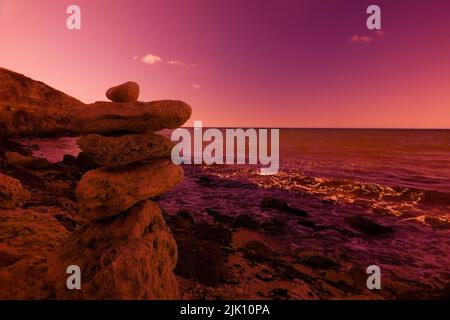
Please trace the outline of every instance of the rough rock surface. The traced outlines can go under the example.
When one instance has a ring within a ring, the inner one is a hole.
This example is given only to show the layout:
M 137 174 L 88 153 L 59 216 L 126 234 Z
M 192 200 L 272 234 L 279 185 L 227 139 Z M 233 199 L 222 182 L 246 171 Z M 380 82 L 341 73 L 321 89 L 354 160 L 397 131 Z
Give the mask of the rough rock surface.
M 113 167 L 125 165 L 134 162 L 150 159 L 156 159 L 170 156 L 173 143 L 167 138 L 154 134 L 143 134 L 127 135 L 116 137 L 107 137 L 96 134 L 85 135 L 76 141 L 81 150 L 88 154 L 98 165 L 109 167 Z
M 26 210 L 17 208 L 13 210 L 0 210 L 0 299 L 48 299 L 50 295 L 46 287 L 47 283 L 46 278 L 47 260 L 47 256 L 53 247 L 61 243 L 66 237 L 68 232 L 53 216 L 54 211 L 65 212 L 62 208 L 54 209 L 47 207 L 40 210 Z
M 53 135 L 61 134 L 68 131 L 68 126 L 70 119 L 68 112 L 74 107 L 82 104 L 82 102 L 48 86 L 41 82 L 33 80 L 23 75 L 8 70 L 0 67 L 0 137 L 19 136 L 24 136 L 31 137 Z
M 79 203 L 80 213 L 91 220 L 97 220 L 107 218 L 118 214 L 126 210 L 139 201 L 160 195 L 168 191 L 180 182 L 183 176 L 183 169 L 179 166 L 174 164 L 169 160 L 156 160 L 151 162 L 138 164 L 133 164 L 123 167 L 111 169 L 103 168 L 90 171 L 86 173 L 78 184 L 76 190 L 76 196 Z
M 139 85 L 135 82 L 131 82 L 131 81 L 111 88 L 107 90 L 106 94 L 107 98 L 114 102 L 134 102 L 138 100 L 140 90 Z
M 29 192 L 24 189 L 21 182 L 18 180 L 8 176 L 0 173 L 0 209 L 13 209 L 22 205 L 30 196 Z
M 50 164 L 47 159 L 42 158 L 38 158 L 30 156 L 23 155 L 17 152 L 7 152 L 5 155 L 6 159 L 8 163 L 9 164 L 33 170 L 38 169 L 42 169 L 46 168 L 50 166 Z
M 61 299 L 177 299 L 179 295 L 177 283 L 173 271 L 177 261 L 177 249 L 176 244 L 169 230 L 162 217 L 161 211 L 153 202 L 146 200 L 139 203 L 123 214 L 106 220 L 94 222 L 83 226 L 49 256 L 48 278 L 55 291 L 55 298 Z M 70 265 L 77 265 L 81 268 L 82 290 L 68 290 L 66 286 L 67 275 L 66 268 Z
M 94 133 L 105 134 L 129 132 L 132 133 L 155 132 L 164 129 L 174 129 L 180 127 L 190 118 L 192 110 L 190 106 L 182 101 L 168 100 L 161 101 L 121 103 L 107 102 L 99 102 L 75 108 L 71 114 L 73 130 L 83 134 Z

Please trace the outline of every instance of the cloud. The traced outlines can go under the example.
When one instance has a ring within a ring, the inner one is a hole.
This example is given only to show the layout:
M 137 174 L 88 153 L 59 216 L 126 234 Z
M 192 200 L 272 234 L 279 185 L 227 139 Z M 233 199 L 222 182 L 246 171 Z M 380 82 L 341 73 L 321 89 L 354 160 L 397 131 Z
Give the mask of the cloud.
M 163 62 L 163 59 L 160 57 L 156 55 L 150 54 L 144 55 L 141 59 L 142 62 L 149 65 L 154 65 Z
M 372 42 L 373 39 L 371 37 L 362 35 L 363 36 L 357 35 L 356 34 L 351 37 L 351 41 L 354 43 L 368 43 Z
M 177 60 L 168 60 L 167 63 L 171 65 L 182 66 L 186 65 L 181 61 Z
M 193 88 L 196 89 L 200 89 L 201 86 L 197 84 L 192 84 Z

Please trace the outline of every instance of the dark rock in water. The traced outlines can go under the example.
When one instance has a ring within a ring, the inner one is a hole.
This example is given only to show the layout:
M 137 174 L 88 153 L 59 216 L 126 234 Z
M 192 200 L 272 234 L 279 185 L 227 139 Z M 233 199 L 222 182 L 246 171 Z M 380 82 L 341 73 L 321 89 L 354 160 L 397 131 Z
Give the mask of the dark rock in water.
M 178 212 L 177 216 L 184 220 L 188 220 L 191 225 L 195 224 L 195 222 L 193 218 L 191 213 L 190 212 L 185 210 L 182 210 Z
M 214 185 L 214 181 L 210 176 L 204 175 L 202 175 L 198 177 L 196 181 L 199 184 L 205 186 L 212 186 Z
M 216 286 L 226 281 L 228 276 L 225 265 L 228 255 L 228 249 L 231 245 L 232 235 L 230 230 L 219 226 L 215 226 L 204 223 L 195 224 L 190 214 L 186 212 L 182 212 L 174 216 L 168 216 L 167 221 L 172 231 L 178 246 L 179 256 L 178 263 L 175 269 L 175 273 L 182 277 L 196 281 L 208 286 Z
M 76 162 L 77 158 L 75 156 L 71 155 L 64 155 L 63 158 L 62 163 L 66 165 L 75 165 L 78 163 Z
M 438 217 L 426 216 L 425 219 L 425 223 L 435 229 L 450 229 L 450 222 L 443 220 Z
M 169 224 L 171 229 L 174 231 L 179 231 L 183 232 L 186 230 L 190 229 L 195 223 L 194 219 L 193 219 L 191 214 L 187 211 L 179 211 L 177 215 L 168 217 L 167 216 L 167 220 Z
M 257 221 L 252 218 L 251 216 L 242 214 L 242 215 L 237 216 L 233 224 L 234 227 L 241 227 L 249 229 L 257 229 L 259 225 Z
M 215 221 L 221 223 L 230 223 L 234 221 L 234 220 L 232 217 L 225 215 L 220 214 L 219 212 L 211 208 L 206 208 L 206 210 L 207 214 L 211 216 L 214 220 Z
M 261 208 L 270 209 L 274 209 L 286 212 L 291 213 L 298 216 L 307 217 L 308 215 L 309 214 L 305 211 L 297 208 L 290 207 L 286 201 L 281 199 L 269 197 L 267 197 L 262 199 L 261 204 L 260 203 Z
M 271 219 L 267 221 L 266 221 L 259 226 L 265 231 L 270 234 L 277 235 L 283 234 L 284 230 L 285 230 L 286 224 L 284 221 L 277 219 Z
M 333 259 L 327 256 L 323 255 L 319 253 L 311 252 L 304 252 L 300 254 L 299 259 L 299 263 L 306 265 L 312 268 L 319 269 L 329 269 L 336 268 L 340 266 L 340 264 Z
M 392 234 L 394 231 L 392 228 L 379 224 L 367 218 L 360 216 L 349 217 L 345 218 L 346 223 L 347 223 L 354 229 L 365 234 L 371 235 L 375 236 L 380 235 Z
M 77 166 L 81 169 L 83 173 L 88 171 L 91 170 L 99 168 L 99 167 L 93 160 L 89 155 L 83 152 L 80 152 L 77 157 L 75 162 Z
M 216 226 L 205 223 L 199 223 L 195 225 L 194 230 L 195 233 L 198 238 L 211 241 L 220 244 L 224 247 L 229 247 L 231 243 L 232 239 L 232 232 L 228 229 L 220 226 Z
M 277 254 L 268 247 L 265 243 L 258 241 L 253 240 L 248 242 L 247 242 L 241 250 L 245 259 L 254 264 L 272 262 L 276 258 Z
M 14 141 L 8 140 L 1 140 L 0 138 L 0 155 L 4 155 L 8 152 L 17 152 L 23 155 L 27 156 L 31 156 L 32 152 L 28 149 L 23 146 L 19 143 Z
M 313 230 L 316 226 L 316 225 L 313 221 L 307 220 L 300 220 L 296 222 L 299 223 L 297 224 L 304 226 L 304 227 L 313 228 Z

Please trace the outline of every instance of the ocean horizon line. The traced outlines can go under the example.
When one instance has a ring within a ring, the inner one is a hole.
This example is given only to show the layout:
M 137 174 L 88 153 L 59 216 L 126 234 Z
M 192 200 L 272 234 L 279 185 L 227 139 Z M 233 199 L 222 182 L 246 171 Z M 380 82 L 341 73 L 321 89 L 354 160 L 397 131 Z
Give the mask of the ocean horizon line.
M 258 126 L 203 126 L 203 128 L 208 128 L 229 129 L 240 128 L 245 129 L 256 128 L 279 129 L 291 129 L 314 130 L 405 130 L 428 131 L 432 130 L 441 131 L 446 131 L 450 130 L 450 128 L 405 128 L 385 127 L 387 128 L 379 127 L 284 127 L 278 126 L 280 127 Z M 183 126 L 180 128 L 185 128 L 192 129 L 195 127 L 191 126 Z

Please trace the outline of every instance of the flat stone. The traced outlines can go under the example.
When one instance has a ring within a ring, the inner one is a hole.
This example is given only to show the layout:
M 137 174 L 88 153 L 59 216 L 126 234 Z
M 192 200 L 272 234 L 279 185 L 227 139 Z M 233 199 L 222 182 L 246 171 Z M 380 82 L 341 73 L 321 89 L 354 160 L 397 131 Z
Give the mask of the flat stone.
M 113 134 L 119 132 L 135 133 L 154 132 L 164 129 L 174 129 L 180 127 L 190 118 L 192 110 L 190 106 L 182 101 L 168 100 L 161 101 L 120 103 L 110 102 L 99 102 L 74 108 L 71 114 L 72 124 L 73 131 L 85 134 L 93 133 L 106 134 Z
M 156 160 L 151 162 L 138 164 L 133 164 L 123 167 L 111 169 L 103 168 L 89 171 L 83 176 L 76 189 L 76 197 L 79 203 L 80 213 L 89 219 L 96 220 L 107 218 L 118 214 L 128 209 L 139 201 L 160 195 L 168 191 L 180 182 L 183 176 L 183 169 L 179 166 L 174 164 L 169 160 Z
M 106 95 L 107 98 L 114 102 L 134 102 L 138 100 L 140 90 L 139 85 L 135 82 L 126 82 L 126 83 L 113 87 L 107 90 Z
M 179 293 L 176 278 L 173 271 L 178 259 L 177 247 L 174 239 L 162 216 L 161 211 L 154 202 L 146 200 L 138 203 L 122 215 L 108 219 L 89 223 L 77 229 L 65 242 L 60 245 L 49 255 L 47 277 L 57 299 L 98 300 L 140 300 L 179 299 Z M 68 290 L 66 283 L 68 275 L 65 270 L 71 265 L 78 265 L 81 270 L 81 290 Z
M 162 136 L 154 134 L 143 134 L 125 135 L 117 137 L 108 137 L 95 134 L 84 136 L 76 141 L 81 150 L 88 154 L 96 163 L 102 166 L 111 167 L 122 166 L 127 164 L 144 160 L 155 159 L 170 157 L 171 151 L 173 144 L 170 140 Z
M 8 176 L 0 173 L 0 209 L 13 209 L 22 206 L 26 200 L 30 198 L 29 192 L 23 188 L 22 183 L 18 180 Z

